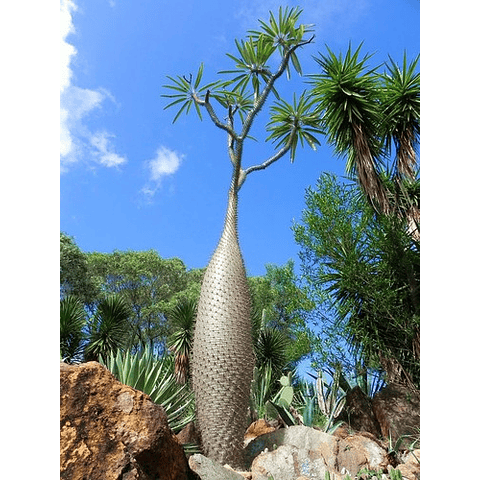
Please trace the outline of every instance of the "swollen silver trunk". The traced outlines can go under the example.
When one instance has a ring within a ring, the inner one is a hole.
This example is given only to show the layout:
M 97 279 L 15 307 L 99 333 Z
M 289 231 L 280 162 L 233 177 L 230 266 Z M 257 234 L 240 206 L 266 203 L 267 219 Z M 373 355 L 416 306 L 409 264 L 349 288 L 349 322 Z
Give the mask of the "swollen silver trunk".
M 192 378 L 196 401 L 197 422 L 205 455 L 223 464 L 227 463 L 233 466 L 243 466 L 243 437 L 246 426 L 250 388 L 253 375 L 254 359 L 251 332 L 250 309 L 250 298 L 245 269 L 238 241 L 237 226 L 237 192 L 233 186 L 229 194 L 229 200 L 223 234 L 206 270 L 199 299 L 192 354 Z

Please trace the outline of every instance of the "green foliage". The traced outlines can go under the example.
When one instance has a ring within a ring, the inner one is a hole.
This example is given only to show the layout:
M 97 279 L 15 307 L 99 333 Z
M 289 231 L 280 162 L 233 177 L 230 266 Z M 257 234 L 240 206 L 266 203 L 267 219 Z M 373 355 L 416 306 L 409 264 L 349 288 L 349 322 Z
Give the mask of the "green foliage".
M 153 402 L 162 405 L 167 416 L 170 428 L 177 433 L 188 423 L 194 420 L 193 409 L 193 396 L 187 385 L 180 386 L 175 382 L 174 365 L 174 360 L 172 356 L 166 355 L 161 358 L 157 358 L 148 346 L 144 351 L 133 354 L 129 352 L 123 353 L 119 351 L 115 354 L 111 353 L 104 357 L 100 357 L 100 363 L 106 366 L 121 383 L 128 385 L 149 395 Z
M 379 73 L 378 67 L 370 68 L 367 63 L 373 55 L 360 56 L 361 44 L 354 52 L 350 44 L 345 55 L 336 55 L 327 46 L 328 54 L 315 58 L 322 73 L 310 75 L 310 82 L 313 86 L 312 95 L 317 101 L 321 119 L 320 127 L 326 131 L 327 138 L 337 154 L 346 157 L 346 170 L 348 175 L 358 181 L 366 197 L 378 212 L 385 214 L 395 211 L 395 206 L 391 204 L 382 176 L 387 158 L 391 153 L 393 143 L 396 149 L 393 167 L 396 182 L 404 179 L 414 180 L 416 175 L 416 150 L 419 144 L 420 122 L 420 75 L 416 72 L 419 56 L 408 65 L 405 53 L 402 69 L 391 58 L 384 73 Z
M 110 253 L 102 253 L 94 252 L 86 254 L 89 273 L 96 283 L 100 285 L 104 295 L 112 293 L 121 293 L 132 309 L 129 319 L 131 330 L 127 340 L 129 348 L 141 348 L 146 345 L 154 346 L 160 353 L 164 350 L 167 336 L 172 332 L 166 316 L 182 299 L 197 299 L 199 294 L 201 275 L 200 271 L 188 271 L 182 261 L 176 258 L 168 259 L 161 258 L 156 251 L 133 251 L 129 250 Z
M 256 365 L 261 369 L 269 368 L 276 377 L 287 365 L 287 359 L 286 350 L 289 342 L 288 338 L 284 332 L 272 327 L 262 327 L 254 344 L 254 351 L 256 359 Z
M 86 323 L 86 314 L 82 302 L 77 298 L 73 296 L 66 296 L 60 300 L 60 351 L 61 359 L 67 363 L 81 362 L 83 350 L 83 345 L 85 338 L 83 330 Z
M 354 125 L 360 124 L 374 156 L 380 155 L 380 145 L 376 131 L 380 122 L 379 91 L 377 80 L 376 69 L 370 69 L 367 64 L 372 55 L 366 55 L 360 59 L 361 45 L 353 52 L 350 45 L 344 57 L 340 52 L 338 56 L 327 47 L 328 55 L 321 54 L 316 60 L 322 70 L 322 74 L 314 74 L 309 76 L 313 85 L 312 93 L 318 99 L 318 108 L 323 112 L 322 123 L 326 128 L 328 141 L 339 155 L 347 154 L 347 160 L 346 171 L 350 174 L 355 174 L 356 170 L 354 140 L 355 136 Z
M 267 125 L 267 130 L 272 132 L 266 140 L 274 140 L 276 143 L 276 147 L 290 143 L 290 157 L 292 163 L 295 157 L 297 145 L 299 140 L 303 148 L 305 141 L 314 151 L 320 143 L 315 136 L 323 132 L 318 128 L 319 120 L 318 116 L 314 111 L 315 99 L 309 98 L 304 91 L 298 101 L 294 92 L 292 105 L 282 99 L 278 99 L 271 108 L 270 121 Z
M 333 421 L 340 415 L 345 405 L 346 399 L 346 395 L 340 391 L 340 384 L 341 368 L 337 367 L 330 385 L 326 383 L 323 378 L 322 372 L 318 370 L 318 375 L 316 385 L 317 400 L 320 409 L 327 419 L 324 429 L 327 432 L 332 433 L 340 424 L 333 425 Z
M 71 295 L 75 296 L 84 304 L 88 304 L 94 302 L 99 293 L 98 287 L 97 287 L 88 273 L 88 268 L 86 255 L 77 245 L 73 237 L 68 235 L 64 232 L 60 232 L 60 292 L 61 298 Z
M 116 295 L 110 295 L 99 303 L 95 314 L 88 324 L 88 340 L 84 354 L 87 361 L 93 360 L 98 361 L 100 355 L 106 356 L 111 353 L 115 353 L 125 346 L 125 339 L 130 329 L 128 321 L 131 312 L 130 307 L 123 297 Z
M 191 298 L 182 300 L 173 308 L 168 316 L 174 333 L 170 337 L 168 344 L 169 349 L 175 354 L 175 374 L 178 383 L 182 384 L 186 383 L 189 373 L 189 359 L 191 352 L 193 340 L 193 335 L 197 309 L 197 301 Z
M 290 411 L 290 407 L 292 404 L 294 396 L 294 389 L 292 385 L 292 372 L 287 373 L 289 374 L 281 377 L 279 381 L 281 385 L 280 389 L 277 393 L 268 403 L 277 413 L 282 419 L 287 426 L 291 426 L 295 425 L 295 420 Z
M 249 278 L 250 289 L 252 297 L 254 315 L 252 321 L 254 332 L 254 338 L 258 338 L 258 334 L 261 328 L 274 328 L 284 333 L 289 340 L 285 350 L 286 360 L 290 369 L 294 368 L 298 363 L 310 350 L 309 331 L 305 320 L 307 313 L 313 309 L 314 305 L 308 298 L 307 294 L 298 286 L 293 261 L 289 261 L 284 266 L 266 265 L 266 275 L 262 277 L 253 277 Z M 288 366 L 282 365 L 281 368 Z
M 405 219 L 394 216 L 377 216 L 364 200 L 350 187 L 340 184 L 333 175 L 324 175 L 318 180 L 316 190 L 309 188 L 306 195 L 306 208 L 302 215 L 302 223 L 294 226 L 295 241 L 301 246 L 300 255 L 307 289 L 318 304 L 328 305 L 334 317 L 334 331 L 336 336 L 342 336 L 353 355 L 359 355 L 367 367 L 377 368 L 381 365 L 389 377 L 389 381 L 400 381 L 419 386 L 419 355 L 417 346 L 419 337 L 419 253 L 418 245 L 407 232 Z M 330 325 L 324 323 L 315 348 L 321 349 L 322 336 L 328 338 Z
M 390 62 L 386 64 L 388 71 L 381 75 L 382 87 L 380 91 L 381 95 L 380 99 L 384 117 L 382 123 L 386 148 L 390 152 L 392 143 L 395 144 L 397 155 L 395 165 L 395 169 L 399 175 L 404 175 L 408 178 L 414 178 L 413 162 L 414 152 L 419 143 L 420 129 L 420 74 L 415 71 L 419 60 L 418 55 L 408 66 L 405 52 L 402 69 L 390 57 Z M 405 160 L 401 157 L 405 154 L 413 158 Z
M 268 22 L 260 21 L 260 29 L 249 31 L 246 40 L 235 40 L 236 54 L 227 53 L 227 57 L 234 63 L 234 68 L 219 71 L 227 77 L 201 86 L 204 69 L 202 63 L 196 75 L 167 77 L 170 83 L 163 86 L 170 92 L 161 96 L 173 100 L 164 108 L 179 107 L 173 121 L 177 120 L 182 113 L 188 113 L 194 104 L 198 116 L 202 119 L 201 110 L 205 108 L 214 124 L 229 134 L 229 152 L 231 160 L 239 169 L 243 144 L 248 135 L 253 122 L 265 103 L 269 94 L 273 93 L 278 103 L 271 109 L 271 120 L 267 128 L 271 133 L 267 140 L 275 140 L 277 152 L 265 162 L 244 170 L 245 175 L 240 179 L 240 187 L 246 176 L 253 171 L 263 169 L 290 151 L 291 161 L 295 156 L 297 143 L 306 141 L 313 149 L 320 143 L 315 136 L 323 132 L 317 127 L 318 119 L 314 111 L 314 106 L 306 94 L 302 94 L 298 101 L 294 96 L 293 106 L 283 101 L 275 87 L 275 82 L 286 72 L 288 79 L 290 75 L 290 63 L 300 75 L 302 71 L 296 50 L 314 40 L 313 36 L 306 40 L 306 35 L 312 32 L 312 25 L 298 24 L 301 12 L 299 8 L 284 9 L 280 7 L 277 18 L 272 12 Z M 212 100 L 216 101 L 226 112 L 227 122 L 220 121 L 221 116 L 216 113 Z M 275 52 L 280 53 L 280 62 L 275 71 L 269 64 Z M 234 130 L 237 113 L 240 118 L 241 128 L 239 132 Z
M 256 366 L 253 373 L 253 378 L 249 403 L 251 416 L 251 420 L 254 421 L 259 419 L 268 417 L 267 408 L 267 404 L 269 400 L 273 396 L 275 387 L 274 381 L 272 377 L 272 371 L 270 367 L 268 367 L 261 369 Z

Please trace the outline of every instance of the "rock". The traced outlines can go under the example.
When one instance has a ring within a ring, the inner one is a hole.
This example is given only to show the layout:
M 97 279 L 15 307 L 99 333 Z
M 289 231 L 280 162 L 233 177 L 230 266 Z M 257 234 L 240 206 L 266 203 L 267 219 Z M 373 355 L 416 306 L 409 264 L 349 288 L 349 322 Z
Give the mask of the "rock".
M 229 468 L 226 468 L 215 461 L 206 457 L 201 454 L 195 454 L 189 457 L 188 463 L 191 469 L 194 472 L 199 476 L 201 480 L 245 480 L 245 477 Z
M 420 422 L 420 394 L 411 391 L 405 387 L 393 384 L 389 384 L 376 395 L 372 402 L 372 408 L 380 426 L 381 434 L 386 440 L 391 440 L 393 446 L 401 436 L 407 436 L 397 448 L 407 448 L 419 434 Z
M 367 468 L 372 470 L 385 469 L 389 463 L 387 452 L 371 434 L 361 433 L 340 438 L 315 429 L 303 426 L 293 426 L 260 436 L 251 442 L 246 448 L 246 456 L 252 463 L 252 480 L 265 480 L 269 475 L 284 480 L 290 479 L 295 480 L 302 475 L 308 478 L 324 478 L 325 471 L 338 475 L 347 470 L 353 477 L 361 468 Z
M 156 479 L 169 480 L 178 480 L 187 479 L 188 465 L 183 450 L 168 425 L 166 416 L 162 407 L 153 403 L 148 395 L 118 382 L 108 370 L 95 361 L 79 365 L 67 365 L 61 362 L 60 373 L 60 463 L 61 480 L 152 480 Z
M 244 444 L 246 445 L 255 438 L 266 433 L 274 432 L 277 429 L 269 423 L 263 419 L 259 419 L 251 424 L 248 428 L 244 436 Z
M 336 428 L 332 434 L 334 436 L 341 438 L 345 438 L 352 434 L 354 432 L 352 428 L 351 428 L 345 423 L 343 423 Z
M 312 458 L 311 451 L 291 445 L 281 445 L 275 451 L 261 453 L 258 457 L 254 459 L 252 466 L 252 480 L 268 480 L 273 476 L 274 479 L 289 480 L 296 480 L 300 477 L 307 479 L 324 479 L 327 469 L 324 459 L 320 457 Z
M 353 429 L 360 432 L 369 432 L 378 438 L 381 434 L 380 426 L 374 413 L 372 406 L 372 400 L 361 390 L 358 385 L 347 393 L 345 405 L 339 418 L 339 419 L 345 421 Z
M 186 444 L 195 444 L 199 445 L 200 443 L 195 427 L 194 422 L 189 422 L 176 436 L 178 442 L 183 445 Z
M 396 467 L 397 470 L 400 470 L 402 476 L 408 480 L 420 480 L 420 448 L 410 453 L 407 458 L 404 464 L 401 464 Z

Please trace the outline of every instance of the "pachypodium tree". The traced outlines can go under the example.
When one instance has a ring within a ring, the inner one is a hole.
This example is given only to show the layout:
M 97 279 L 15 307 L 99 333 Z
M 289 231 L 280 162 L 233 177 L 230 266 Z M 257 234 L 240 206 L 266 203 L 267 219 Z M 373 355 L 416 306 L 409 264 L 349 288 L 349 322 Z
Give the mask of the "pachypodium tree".
M 250 312 L 250 297 L 244 263 L 239 244 L 237 230 L 237 209 L 239 192 L 247 177 L 254 172 L 263 170 L 289 153 L 292 162 L 295 157 L 297 145 L 306 143 L 315 149 L 319 143 L 316 137 L 320 133 L 313 103 L 305 92 L 290 103 L 281 98 L 274 85 L 285 73 L 289 79 L 291 65 L 300 75 L 302 71 L 297 55 L 298 49 L 313 42 L 312 25 L 299 24 L 301 9 L 280 9 L 277 17 L 271 12 L 268 21 L 260 21 L 259 30 L 249 31 L 246 40 L 236 41 L 237 54 L 226 54 L 235 64 L 235 69 L 218 72 L 228 77 L 202 86 L 203 64 L 199 68 L 197 75 L 169 77 L 170 83 L 164 86 L 172 92 L 163 96 L 173 99 L 166 107 L 179 106 L 174 123 L 182 112 L 188 113 L 193 105 L 201 120 L 203 111 L 207 112 L 214 125 L 226 133 L 229 159 L 233 168 L 223 233 L 205 272 L 199 300 L 193 346 L 191 371 L 196 403 L 198 426 L 204 453 L 216 461 L 242 466 L 242 449 L 254 363 L 252 344 Z M 243 166 L 243 152 L 253 124 L 272 93 L 276 99 L 270 106 L 270 119 L 266 126 L 266 140 L 273 142 L 272 155 L 262 162 L 248 166 Z M 275 58 L 279 59 L 276 70 L 271 70 L 269 63 Z M 217 114 L 219 107 L 223 113 Z

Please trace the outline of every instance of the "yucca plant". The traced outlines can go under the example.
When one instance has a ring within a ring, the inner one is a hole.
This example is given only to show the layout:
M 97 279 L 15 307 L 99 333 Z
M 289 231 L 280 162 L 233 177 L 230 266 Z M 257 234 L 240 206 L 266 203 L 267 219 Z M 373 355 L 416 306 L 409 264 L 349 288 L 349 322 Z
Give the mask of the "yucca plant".
M 83 350 L 85 335 L 83 330 L 86 323 L 86 313 L 83 305 L 78 298 L 71 296 L 67 296 L 60 300 L 60 351 L 61 359 L 67 363 L 72 363 L 81 361 Z
M 193 340 L 193 336 L 197 306 L 197 301 L 190 299 L 184 299 L 173 308 L 168 316 L 174 330 L 168 342 L 168 346 L 175 356 L 175 374 L 177 382 L 182 385 L 186 383 L 189 375 L 189 370 L 190 358 Z
M 174 363 L 174 357 L 168 354 L 158 359 L 152 352 L 149 346 L 142 351 L 132 354 L 128 352 L 123 353 L 119 351 L 115 354 L 111 353 L 104 359 L 100 356 L 99 360 L 121 383 L 128 385 L 149 395 L 152 401 L 162 406 L 166 414 L 169 425 L 173 432 L 177 433 L 190 422 L 194 420 L 192 405 L 193 401 L 193 395 L 187 385 L 179 386 L 175 380 Z
M 366 196 L 383 212 L 389 212 L 389 205 L 385 189 L 379 177 L 379 169 L 383 155 L 383 146 L 379 132 L 382 117 L 379 101 L 379 78 L 375 68 L 370 68 L 367 63 L 373 55 L 366 55 L 360 59 L 361 45 L 353 52 L 350 44 L 347 53 L 337 55 L 327 47 L 328 55 L 320 54 L 319 58 L 313 57 L 321 68 L 322 73 L 310 75 L 313 86 L 312 92 L 318 102 L 318 107 L 322 114 L 322 123 L 327 132 L 328 140 L 338 155 L 346 156 L 346 170 L 349 175 L 356 176 Z
M 118 295 L 113 294 L 108 296 L 99 303 L 93 317 L 89 322 L 87 329 L 88 341 L 84 353 L 86 361 L 98 361 L 100 355 L 107 356 L 111 353 L 115 353 L 125 345 L 125 340 L 131 328 L 128 320 L 131 313 L 131 307 L 124 298 Z

